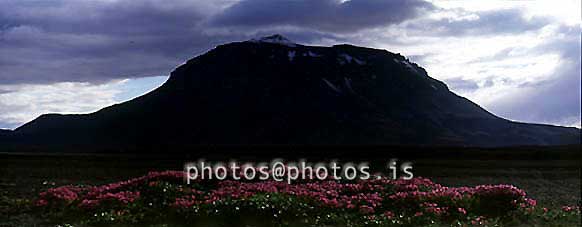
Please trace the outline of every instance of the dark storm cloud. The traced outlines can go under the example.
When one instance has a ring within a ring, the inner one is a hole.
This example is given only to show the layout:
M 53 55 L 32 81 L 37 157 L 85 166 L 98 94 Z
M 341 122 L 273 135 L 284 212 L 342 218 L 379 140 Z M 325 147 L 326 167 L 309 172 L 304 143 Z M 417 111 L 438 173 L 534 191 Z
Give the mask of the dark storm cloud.
M 203 18 L 202 12 L 196 9 L 193 4 L 177 1 L 169 1 L 162 6 L 156 1 L 118 1 L 114 2 L 94 1 L 68 1 L 60 0 L 58 1 L 33 2 L 27 1 L 8 2 L 2 13 L 8 24 L 17 25 L 33 25 L 49 32 L 84 34 L 88 33 L 99 34 L 129 35 L 171 32 L 192 27 Z
M 167 75 L 174 66 L 215 46 L 222 43 L 276 33 L 284 33 L 299 42 L 309 42 L 327 38 L 340 41 L 333 32 L 353 30 L 396 23 L 415 16 L 420 8 L 431 8 L 431 4 L 415 0 L 374 1 L 360 0 L 342 3 L 330 0 L 314 1 L 274 1 L 258 0 L 237 2 L 233 0 L 199 1 L 178 0 L 174 1 L 149 0 L 139 1 L 84 1 L 68 0 L 34 1 L 6 0 L 0 4 L 0 80 L 2 84 L 49 83 L 66 81 L 91 82 L 102 82 L 117 78 L 122 78 Z M 244 19 L 247 28 L 231 29 Z M 296 25 L 301 28 L 288 30 L 279 26 Z M 263 18 L 267 23 L 259 23 Z
M 388 1 L 380 0 L 359 0 L 349 1 L 329 0 L 313 1 L 305 0 L 301 1 L 291 0 L 278 1 L 266 0 L 244 0 L 229 8 L 211 20 L 210 23 L 215 26 L 248 27 L 293 26 L 313 29 L 323 31 L 343 33 L 348 32 L 353 32 L 364 29 L 389 25 L 399 23 L 408 19 L 414 18 L 420 14 L 423 10 L 430 10 L 435 7 L 428 2 L 417 0 L 392 0 Z
M 0 10 L 0 63 L 1 70 L 0 79 L 2 84 L 19 83 L 50 83 L 64 81 L 96 82 L 119 78 L 165 75 L 177 64 L 220 43 L 233 40 L 237 36 L 206 35 L 199 26 L 212 11 L 220 10 L 219 1 L 207 3 L 195 1 L 87 1 L 60 0 L 56 1 L 4 1 Z

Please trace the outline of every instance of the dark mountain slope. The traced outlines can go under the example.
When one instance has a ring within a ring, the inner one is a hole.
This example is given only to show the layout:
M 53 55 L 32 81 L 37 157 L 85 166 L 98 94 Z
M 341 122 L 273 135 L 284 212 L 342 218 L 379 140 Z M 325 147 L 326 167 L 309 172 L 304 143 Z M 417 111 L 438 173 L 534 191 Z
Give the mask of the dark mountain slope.
M 221 45 L 175 69 L 166 83 L 154 91 L 130 101 L 105 108 L 92 114 L 76 115 L 46 114 L 13 131 L 19 143 L 47 145 L 78 145 L 118 147 L 165 146 L 178 146 L 202 144 L 376 144 L 490 146 L 580 144 L 580 129 L 512 122 L 493 115 L 474 103 L 449 91 L 445 84 L 428 76 L 425 70 L 401 56 L 387 51 L 346 45 L 327 47 L 305 46 L 291 43 L 279 35 L 261 39 Z

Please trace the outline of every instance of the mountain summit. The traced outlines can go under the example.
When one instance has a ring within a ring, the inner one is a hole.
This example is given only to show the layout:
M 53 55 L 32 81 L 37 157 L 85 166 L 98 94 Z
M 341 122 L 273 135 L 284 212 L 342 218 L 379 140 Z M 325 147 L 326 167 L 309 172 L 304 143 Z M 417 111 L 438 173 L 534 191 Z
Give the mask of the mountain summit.
M 283 45 L 291 47 L 295 47 L 297 44 L 292 42 L 288 39 L 279 34 L 275 34 L 275 35 L 265 37 L 258 39 L 251 39 L 250 42 L 263 43 L 270 43 Z
M 10 132 L 11 140 L 18 143 L 44 145 L 66 145 L 123 147 L 224 144 L 370 144 L 480 146 L 537 145 L 580 144 L 580 129 L 513 122 L 493 115 L 472 102 L 451 92 L 444 83 L 428 76 L 425 70 L 401 55 L 382 50 L 346 45 L 337 45 L 330 47 L 308 46 L 294 43 L 279 34 L 263 38 L 221 45 L 188 61 L 174 70 L 166 83 L 149 93 L 127 102 L 111 106 L 90 114 L 72 115 L 46 114 Z

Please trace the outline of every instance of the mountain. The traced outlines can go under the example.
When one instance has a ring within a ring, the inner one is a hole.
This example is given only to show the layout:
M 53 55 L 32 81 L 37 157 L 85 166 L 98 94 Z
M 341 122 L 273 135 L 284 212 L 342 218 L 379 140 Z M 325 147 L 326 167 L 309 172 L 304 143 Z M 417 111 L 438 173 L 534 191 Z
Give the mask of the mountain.
M 0 136 L 4 136 L 9 135 L 13 132 L 10 130 L 0 129 Z
M 409 145 L 495 146 L 580 144 L 580 129 L 514 122 L 495 116 L 469 100 L 452 93 L 444 83 L 430 77 L 424 69 L 400 55 L 383 50 L 347 45 L 335 45 L 331 47 L 309 46 L 294 43 L 279 35 L 269 37 L 220 45 L 176 68 L 162 86 L 147 94 L 127 102 L 104 108 L 94 113 L 74 115 L 46 114 L 16 129 L 12 134 L 16 143 L 48 146 L 54 145 L 125 147 L 170 146 L 221 144 L 374 144 Z

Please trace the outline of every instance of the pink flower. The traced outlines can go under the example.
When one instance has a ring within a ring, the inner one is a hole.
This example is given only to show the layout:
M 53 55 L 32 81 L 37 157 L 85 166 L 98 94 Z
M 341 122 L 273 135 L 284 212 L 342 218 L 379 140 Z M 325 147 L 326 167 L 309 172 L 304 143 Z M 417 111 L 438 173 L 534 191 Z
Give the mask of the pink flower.
M 468 214 L 467 213 L 465 209 L 460 207 L 456 209 L 458 210 L 458 212 L 463 214 L 464 215 Z
M 580 209 L 574 206 L 562 206 L 562 211 L 567 212 L 576 211 L 574 210 Z
M 533 207 L 537 205 L 537 201 L 533 199 L 528 199 L 530 198 L 526 199 L 526 202 L 528 205 Z
M 377 213 L 381 214 L 390 219 L 395 217 L 393 211 L 408 210 L 415 210 L 414 216 L 418 217 L 426 214 L 431 216 L 464 215 L 477 213 L 479 209 L 469 210 L 473 206 L 464 208 L 468 202 L 477 199 L 485 200 L 498 198 L 506 198 L 506 206 L 512 209 L 518 209 L 521 205 L 527 210 L 532 210 L 538 203 L 534 200 L 527 198 L 524 191 L 511 185 L 483 185 L 472 187 L 446 187 L 435 183 L 425 178 L 414 178 L 409 180 L 399 179 L 394 180 L 385 178 L 348 182 L 339 182 L 331 180 L 308 180 L 296 181 L 292 184 L 270 180 L 266 181 L 239 181 L 231 180 L 215 181 L 202 191 L 198 187 L 182 184 L 184 173 L 180 171 L 167 171 L 165 172 L 151 172 L 144 176 L 109 184 L 91 187 L 81 187 L 66 186 L 50 189 L 40 194 L 39 199 L 34 203 L 40 206 L 71 204 L 85 209 L 102 208 L 110 209 L 109 204 L 113 203 L 115 209 L 140 200 L 147 202 L 148 196 L 141 197 L 143 193 L 151 191 L 150 187 L 162 184 L 170 186 L 173 192 L 166 195 L 175 196 L 167 206 L 176 209 L 185 209 L 204 204 L 214 204 L 221 201 L 235 200 L 242 200 L 258 195 L 267 195 L 274 194 L 292 196 L 316 202 L 320 206 L 324 208 L 341 209 L 351 209 L 356 212 L 360 212 L 368 218 Z M 579 208 L 564 207 L 564 211 L 571 211 Z M 197 180 L 194 184 L 203 184 L 202 180 Z M 386 208 L 386 204 L 390 204 L 390 212 Z M 483 222 L 477 218 L 477 223 Z
M 394 213 L 390 211 L 387 211 L 383 213 L 383 214 L 386 218 L 391 219 L 394 217 Z
M 136 199 L 140 197 L 140 193 L 139 191 L 135 192 L 125 191 L 121 191 L 123 192 L 112 193 L 108 193 L 100 195 L 96 197 L 99 200 L 115 200 L 119 201 L 123 203 L 127 203 L 132 202 Z

